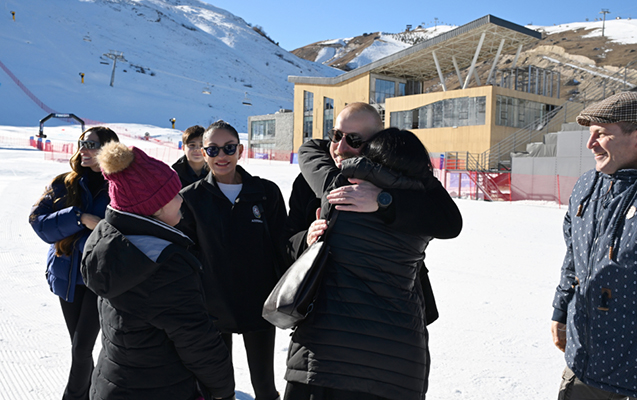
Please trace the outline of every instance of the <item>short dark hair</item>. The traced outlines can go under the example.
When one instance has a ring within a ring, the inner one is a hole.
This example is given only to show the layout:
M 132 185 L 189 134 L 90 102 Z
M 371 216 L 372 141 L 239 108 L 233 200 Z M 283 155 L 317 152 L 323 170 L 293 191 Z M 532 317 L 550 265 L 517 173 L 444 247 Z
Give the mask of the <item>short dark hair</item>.
M 238 132 L 233 126 L 226 122 L 222 120 L 218 120 L 210 125 L 205 131 L 203 135 L 203 139 L 204 141 L 211 136 L 212 132 L 217 129 L 221 129 L 225 130 L 229 132 L 239 141 L 240 141 Z
M 194 125 L 186 129 L 182 135 L 182 142 L 184 146 L 191 140 L 198 138 L 203 136 L 205 130 L 202 126 L 198 125 Z
M 397 128 L 389 128 L 376 133 L 368 142 L 362 152 L 363 155 L 372 161 L 385 166 L 395 171 L 414 178 L 423 178 L 432 172 L 432 166 L 428 151 L 418 137 L 408 130 L 401 130 Z
M 637 123 L 622 121 L 616 123 L 622 132 L 622 133 L 626 134 L 630 134 L 635 131 L 637 130 Z

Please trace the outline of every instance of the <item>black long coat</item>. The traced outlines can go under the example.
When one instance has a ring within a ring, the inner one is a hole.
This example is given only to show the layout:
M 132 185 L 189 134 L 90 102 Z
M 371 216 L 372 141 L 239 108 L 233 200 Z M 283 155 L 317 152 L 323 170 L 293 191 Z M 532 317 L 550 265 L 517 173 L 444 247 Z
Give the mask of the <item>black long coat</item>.
M 188 400 L 196 398 L 196 380 L 215 397 L 231 396 L 235 387 L 231 359 L 218 331 L 206 309 L 200 279 L 200 263 L 185 248 L 192 243 L 182 232 L 153 219 L 108 208 L 105 217 L 90 235 L 85 247 L 81 270 L 86 286 L 99 295 L 98 303 L 102 333 L 102 350 L 93 374 L 90 395 L 92 400 L 102 399 L 113 400 L 143 399 Z
M 264 302 L 286 267 L 283 233 L 283 227 L 286 216 L 285 204 L 280 190 L 276 184 L 267 180 L 252 176 L 238 165 L 236 170 L 241 174 L 243 187 L 233 205 L 221 191 L 211 173 L 205 178 L 183 189 L 181 193 L 184 200 L 182 207 L 183 220 L 178 227 L 196 243 L 193 252 L 202 262 L 204 270 L 203 279 L 209 312 L 218 319 L 215 323 L 223 333 L 241 333 L 266 329 L 272 326 L 260 316 Z

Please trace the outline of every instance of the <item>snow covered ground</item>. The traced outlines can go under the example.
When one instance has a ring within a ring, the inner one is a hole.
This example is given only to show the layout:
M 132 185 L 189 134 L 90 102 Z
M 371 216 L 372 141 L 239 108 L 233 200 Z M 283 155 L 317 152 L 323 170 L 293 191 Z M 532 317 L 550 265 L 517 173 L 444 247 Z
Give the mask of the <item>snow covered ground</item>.
M 564 247 L 561 234 L 561 224 L 565 210 L 554 204 L 533 202 L 504 203 L 457 200 L 464 219 L 464 229 L 458 239 L 433 242 L 428 248 L 426 260 L 441 316 L 430 328 L 430 343 L 432 362 L 428 398 L 438 400 L 472 399 L 538 400 L 555 398 L 564 364 L 562 354 L 552 345 L 549 329 L 553 291 L 558 282 Z M 36 127 L 24 128 L 0 126 L 0 347 L 0 399 L 59 399 L 66 381 L 70 359 L 70 343 L 57 297 L 50 292 L 44 276 L 47 245 L 36 236 L 27 221 L 30 208 L 54 176 L 68 170 L 68 164 L 44 160 L 43 153 L 20 143 L 38 131 Z M 295 165 L 251 159 L 242 163 L 249 172 L 276 181 L 287 199 L 299 167 Z M 241 340 L 233 342 L 238 400 L 253 399 L 253 393 Z M 290 331 L 277 331 L 275 364 L 277 387 L 282 393 L 285 389 L 285 361 Z M 51 139 L 75 141 L 80 129 L 59 127 L 48 131 Z M 145 148 L 151 143 L 122 137 L 123 142 Z M 122 125 L 119 129 L 152 129 Z

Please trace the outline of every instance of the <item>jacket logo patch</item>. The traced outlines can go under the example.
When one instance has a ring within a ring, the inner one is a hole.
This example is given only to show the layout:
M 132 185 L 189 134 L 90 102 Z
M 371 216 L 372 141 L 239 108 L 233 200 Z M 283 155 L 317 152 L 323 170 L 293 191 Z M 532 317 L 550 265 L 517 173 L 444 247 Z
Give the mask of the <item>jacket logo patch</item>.
M 253 214 L 255 218 L 261 218 L 260 210 L 259 209 L 257 205 L 254 205 L 252 208 Z
M 637 211 L 637 209 L 634 205 L 630 207 L 626 215 L 626 219 L 630 219 L 634 216 Z

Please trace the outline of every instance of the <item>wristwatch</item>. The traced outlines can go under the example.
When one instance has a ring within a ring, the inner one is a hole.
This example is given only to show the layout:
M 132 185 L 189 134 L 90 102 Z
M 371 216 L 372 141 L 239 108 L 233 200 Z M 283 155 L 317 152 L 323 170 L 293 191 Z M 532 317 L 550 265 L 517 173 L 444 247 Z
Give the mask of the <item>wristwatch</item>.
M 378 194 L 377 199 L 377 204 L 378 202 L 379 209 L 385 209 L 391 204 L 393 199 L 390 193 L 383 191 Z

